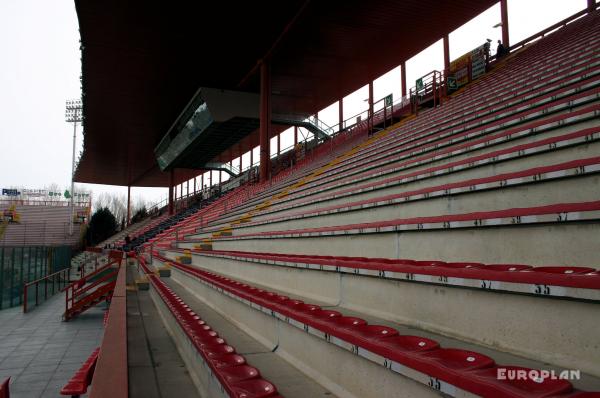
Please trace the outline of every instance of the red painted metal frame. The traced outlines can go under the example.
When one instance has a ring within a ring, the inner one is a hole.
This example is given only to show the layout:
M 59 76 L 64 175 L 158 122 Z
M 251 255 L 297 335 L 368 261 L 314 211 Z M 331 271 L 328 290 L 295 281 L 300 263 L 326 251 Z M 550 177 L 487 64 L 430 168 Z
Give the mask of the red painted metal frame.
M 268 59 L 263 59 L 260 68 L 260 77 L 261 81 L 260 88 L 261 92 L 260 97 L 260 176 L 260 182 L 264 182 L 268 180 L 270 176 L 270 147 L 271 115 L 271 85 L 270 62 Z
M 170 173 L 169 185 L 169 189 L 168 196 L 169 194 L 168 205 L 168 209 L 169 215 L 173 215 L 174 213 L 173 199 L 174 191 L 173 193 L 174 177 L 174 170 L 171 170 Z
M 508 11 L 507 6 L 507 0 L 500 0 L 501 16 L 502 39 L 502 43 L 507 49 L 510 45 L 509 38 Z

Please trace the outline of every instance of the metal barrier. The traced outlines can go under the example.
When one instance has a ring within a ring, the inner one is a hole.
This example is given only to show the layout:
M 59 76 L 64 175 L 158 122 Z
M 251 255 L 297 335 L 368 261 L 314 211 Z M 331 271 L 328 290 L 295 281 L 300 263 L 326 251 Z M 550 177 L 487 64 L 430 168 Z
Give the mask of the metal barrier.
M 65 320 L 68 320 L 79 313 L 84 311 L 88 308 L 104 300 L 109 301 L 114 287 L 114 282 L 120 269 L 114 266 L 121 263 L 121 259 L 113 259 L 105 265 L 97 269 L 93 272 L 72 283 L 65 287 Z
M 40 305 L 40 284 L 44 284 L 43 293 L 44 301 L 48 299 L 48 295 L 52 296 L 57 292 L 61 292 L 70 282 L 70 276 L 71 268 L 69 267 L 31 282 L 24 284 L 23 289 L 23 312 L 26 313 L 29 307 L 28 303 L 30 298 L 27 291 L 33 286 L 35 287 L 35 306 Z M 52 287 L 49 287 L 50 283 Z

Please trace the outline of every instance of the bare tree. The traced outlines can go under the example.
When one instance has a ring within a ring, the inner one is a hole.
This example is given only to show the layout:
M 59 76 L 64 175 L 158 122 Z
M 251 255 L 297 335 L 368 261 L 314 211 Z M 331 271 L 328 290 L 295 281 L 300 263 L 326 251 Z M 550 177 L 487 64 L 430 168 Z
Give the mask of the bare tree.
M 144 208 L 148 209 L 148 201 L 143 198 L 144 197 L 137 196 L 132 202 L 132 207 L 131 214 L 135 214 L 140 209 Z
M 118 223 L 126 216 L 126 196 L 113 193 L 108 193 L 104 192 L 106 193 L 102 193 L 95 198 L 93 205 L 94 211 L 104 207 L 108 208 L 115 217 Z

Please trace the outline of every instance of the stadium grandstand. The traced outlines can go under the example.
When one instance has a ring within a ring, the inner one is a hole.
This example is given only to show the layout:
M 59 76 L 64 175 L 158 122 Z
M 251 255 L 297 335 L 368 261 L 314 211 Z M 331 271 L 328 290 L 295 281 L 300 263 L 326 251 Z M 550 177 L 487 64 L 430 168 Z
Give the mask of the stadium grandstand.
M 80 183 L 169 188 L 168 200 L 153 207 L 142 221 L 132 224 L 128 197 L 127 228 L 75 256 L 69 266 L 50 270 L 46 245 L 75 245 L 81 235 L 68 230 L 73 212 L 85 224 L 92 203 L 86 197 L 74 208 L 62 201 L 32 204 L 22 198 L 0 201 L 1 239 L 21 249 L 11 251 L 10 285 L 1 296 L 7 307 L 23 304 L 23 313 L 0 311 L 0 372 L 0 397 L 89 396 L 93 398 L 184 397 L 219 398 L 393 397 L 600 398 L 600 12 L 594 0 L 583 9 L 521 41 L 510 41 L 508 0 L 318 2 L 314 1 L 165 3 L 75 0 L 81 36 L 84 145 L 74 177 Z M 499 10 L 500 45 L 482 36 L 478 45 L 460 57 L 450 58 L 450 33 L 495 5 Z M 440 39 L 443 43 L 443 69 L 432 68 L 413 82 L 406 81 L 406 61 Z M 374 80 L 400 65 L 400 97 L 374 97 Z M 368 110 L 348 118 L 344 110 L 344 97 L 366 85 Z M 318 113 L 337 102 L 339 118 L 331 127 Z M 293 133 L 293 146 L 281 148 L 283 133 Z M 25 347 L 33 345 L 46 353 L 41 358 Z
M 59 192 L 51 192 L 47 190 L 33 190 L 3 189 L 3 194 L 0 200 L 0 220 L 3 226 L 0 230 L 0 241 L 3 246 L 61 245 L 70 246 L 77 246 L 80 242 L 84 228 L 89 218 L 91 207 L 91 198 L 89 194 L 75 193 L 76 200 L 72 203 Z

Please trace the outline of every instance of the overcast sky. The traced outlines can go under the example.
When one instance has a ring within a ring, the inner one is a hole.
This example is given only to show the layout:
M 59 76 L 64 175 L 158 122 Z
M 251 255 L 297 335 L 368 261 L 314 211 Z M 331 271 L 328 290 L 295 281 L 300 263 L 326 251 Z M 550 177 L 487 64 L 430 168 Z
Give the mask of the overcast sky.
M 80 97 L 80 61 L 78 25 L 73 0 L 0 0 L 0 188 L 15 186 L 36 189 L 55 183 L 65 187 L 70 185 L 73 129 L 64 120 L 65 101 Z M 514 43 L 584 8 L 587 0 L 508 0 L 510 40 Z M 496 5 L 471 22 L 450 35 L 451 60 L 483 43 L 487 37 L 495 42 L 500 36 L 500 28 L 492 28 L 500 19 L 499 6 Z M 441 70 L 443 65 L 442 45 L 439 41 L 407 63 L 407 86 L 412 87 L 416 78 L 435 69 Z M 374 95 L 376 100 L 390 93 L 397 99 L 400 94 L 400 69 L 396 68 L 374 83 Z M 363 88 L 345 99 L 344 108 L 345 117 L 353 116 L 366 108 L 367 90 Z M 149 201 L 156 201 L 166 196 L 166 189 L 135 188 L 132 193 Z M 88 184 L 77 184 L 97 195 L 102 192 L 126 193 L 126 188 Z M 322 119 L 332 125 L 337 124 L 337 105 L 318 113 Z M 281 148 L 289 146 L 292 138 L 289 132 L 282 141 Z M 81 127 L 77 136 L 77 154 L 81 148 L 82 142 Z

